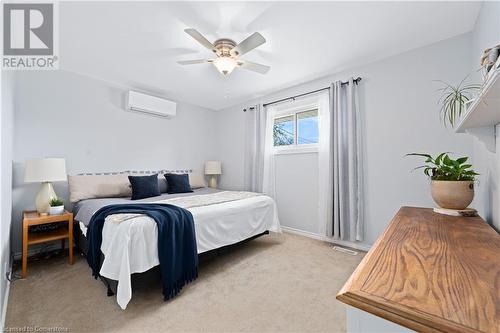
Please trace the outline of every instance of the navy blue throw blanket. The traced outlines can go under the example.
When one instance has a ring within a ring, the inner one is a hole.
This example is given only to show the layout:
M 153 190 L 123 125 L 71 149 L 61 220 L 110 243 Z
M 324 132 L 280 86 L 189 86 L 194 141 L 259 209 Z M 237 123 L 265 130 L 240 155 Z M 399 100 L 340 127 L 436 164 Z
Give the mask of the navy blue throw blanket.
M 98 278 L 101 265 L 101 255 L 102 231 L 105 219 L 108 215 L 124 213 L 141 214 L 148 216 L 156 222 L 158 229 L 158 252 L 163 288 L 163 293 L 165 301 L 177 295 L 184 285 L 196 279 L 198 275 L 198 258 L 194 222 L 192 214 L 185 209 L 170 204 L 117 204 L 106 206 L 100 209 L 92 216 L 88 229 L 88 248 L 87 261 L 92 270 L 93 277 Z

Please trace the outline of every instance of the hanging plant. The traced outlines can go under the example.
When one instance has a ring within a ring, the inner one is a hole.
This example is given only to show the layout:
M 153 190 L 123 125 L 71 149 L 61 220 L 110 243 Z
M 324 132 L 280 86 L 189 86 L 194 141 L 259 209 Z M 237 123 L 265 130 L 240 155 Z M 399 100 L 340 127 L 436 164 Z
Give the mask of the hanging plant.
M 465 77 L 458 86 L 453 86 L 450 84 L 443 81 L 440 81 L 444 86 L 437 90 L 443 93 L 437 104 L 441 104 L 440 111 L 442 120 L 445 126 L 449 123 L 453 128 L 465 110 L 465 104 L 473 98 L 475 91 L 476 93 L 481 89 L 481 85 L 477 84 L 465 84 L 467 77 Z

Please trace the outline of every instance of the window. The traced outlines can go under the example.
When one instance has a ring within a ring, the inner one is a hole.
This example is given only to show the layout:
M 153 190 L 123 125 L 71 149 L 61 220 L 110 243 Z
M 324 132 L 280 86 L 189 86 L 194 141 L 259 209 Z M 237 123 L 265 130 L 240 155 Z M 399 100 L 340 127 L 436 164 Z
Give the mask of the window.
M 316 109 L 308 111 L 301 112 L 296 114 L 297 118 L 297 138 L 298 144 L 317 144 L 319 139 L 318 120 L 318 110 Z
M 274 146 L 282 146 L 291 145 L 295 144 L 295 115 L 290 115 L 292 116 L 287 116 L 283 117 L 275 118 L 274 123 L 273 133 L 274 141 Z
M 318 109 L 311 109 L 307 110 L 301 109 L 292 114 L 276 117 L 274 120 L 273 132 L 274 144 L 275 147 L 295 147 L 309 145 L 316 145 L 319 139 L 318 118 Z

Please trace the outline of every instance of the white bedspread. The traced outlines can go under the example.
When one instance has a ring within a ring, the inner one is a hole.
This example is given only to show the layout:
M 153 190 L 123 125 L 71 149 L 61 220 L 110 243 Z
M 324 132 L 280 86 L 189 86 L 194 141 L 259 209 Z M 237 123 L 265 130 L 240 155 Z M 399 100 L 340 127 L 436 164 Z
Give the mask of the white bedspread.
M 234 192 L 226 191 L 218 193 L 165 200 L 161 203 L 170 203 L 188 209 L 192 214 L 194 218 L 198 253 L 201 253 L 235 243 L 266 231 L 281 232 L 276 206 L 273 199 L 264 195 L 247 192 Z M 108 217 L 102 231 L 102 241 L 101 250 L 105 256 L 100 272 L 102 276 L 118 281 L 117 302 L 124 310 L 132 297 L 131 274 L 144 272 L 159 264 L 157 245 L 158 235 L 157 226 L 153 219 L 143 215 L 129 214 L 116 214 Z

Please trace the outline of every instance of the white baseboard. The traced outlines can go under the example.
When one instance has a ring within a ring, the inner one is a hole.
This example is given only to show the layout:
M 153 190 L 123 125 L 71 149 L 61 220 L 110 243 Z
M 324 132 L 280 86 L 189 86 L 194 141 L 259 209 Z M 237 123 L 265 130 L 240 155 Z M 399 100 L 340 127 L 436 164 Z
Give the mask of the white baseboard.
M 281 226 L 282 230 L 286 232 L 290 233 L 307 237 L 323 241 L 325 237 L 322 236 L 318 234 L 298 229 L 285 226 Z
M 10 285 L 11 283 L 8 279 L 7 282 L 5 290 L 5 295 L 4 295 L 2 311 L 1 318 L 1 328 L 4 332 L 6 315 L 7 310 L 8 302 L 10 291 Z M 11 275 L 12 273 L 12 266 L 10 266 L 9 271 Z
M 303 236 L 323 241 L 327 242 L 346 247 L 348 247 L 363 251 L 369 251 L 372 246 L 365 244 L 361 243 L 357 243 L 348 241 L 336 240 L 330 237 L 325 236 L 307 231 L 302 230 L 285 226 L 281 226 L 282 230 L 286 232 Z

